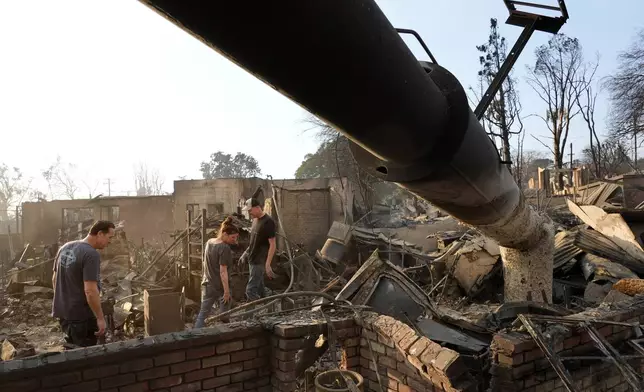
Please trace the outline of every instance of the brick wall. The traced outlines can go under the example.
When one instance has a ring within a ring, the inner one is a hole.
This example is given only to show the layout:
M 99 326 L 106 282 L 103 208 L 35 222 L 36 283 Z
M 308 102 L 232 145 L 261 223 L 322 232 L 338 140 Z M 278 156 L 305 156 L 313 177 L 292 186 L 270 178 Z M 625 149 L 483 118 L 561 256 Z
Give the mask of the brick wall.
M 442 347 L 423 336 L 419 336 L 411 327 L 388 316 L 370 314 L 361 320 L 363 325 L 360 352 L 360 371 L 366 381 L 367 390 L 374 391 L 380 391 L 377 372 L 380 376 L 383 387 L 390 391 L 408 392 L 413 391 L 423 392 L 444 391 L 476 391 L 477 386 L 473 378 L 469 373 L 463 360 L 458 353 L 450 349 Z M 372 351 L 375 358 L 375 364 L 372 358 Z
M 530 335 L 514 332 L 495 334 L 491 347 L 492 357 L 490 390 L 508 392 L 518 391 L 535 392 L 543 391 L 552 392 L 562 392 L 566 390 L 556 373 Z M 564 365 L 571 375 L 579 391 L 612 391 L 617 392 L 631 390 L 616 366 L 606 362 L 584 360 L 586 361 L 563 361 Z M 563 328 L 559 327 L 546 330 L 554 337 L 553 350 L 561 357 L 601 356 L 591 339 L 584 330 L 573 328 Z M 629 309 L 598 314 L 594 309 L 569 317 L 607 320 L 634 323 L 644 323 L 644 309 L 640 306 Z M 593 324 L 599 333 L 617 348 L 628 340 L 634 338 L 633 328 L 615 325 Z M 630 364 L 637 371 L 644 371 L 643 362 L 635 361 Z
M 160 335 L 139 340 L 132 340 L 25 359 L 0 363 L 0 390 L 4 392 L 30 392 L 34 391 L 61 392 L 87 392 L 108 391 L 112 392 L 167 391 L 173 392 L 200 391 L 232 392 L 239 391 L 270 391 L 269 345 L 267 333 L 259 326 L 223 326 L 195 331 Z
M 272 352 L 271 362 L 273 370 L 272 384 L 275 391 L 290 392 L 296 390 L 298 386 L 297 380 L 302 378 L 305 370 L 314 363 L 328 346 L 316 347 L 316 343 L 321 334 L 328 337 L 328 328 L 326 322 L 309 322 L 305 321 L 280 323 L 274 326 L 271 340 Z M 352 317 L 338 320 L 334 320 L 332 324 L 333 341 L 340 347 L 337 353 L 337 358 L 342 360 L 341 368 L 355 370 L 359 370 L 358 346 L 360 339 L 360 329 L 355 323 Z

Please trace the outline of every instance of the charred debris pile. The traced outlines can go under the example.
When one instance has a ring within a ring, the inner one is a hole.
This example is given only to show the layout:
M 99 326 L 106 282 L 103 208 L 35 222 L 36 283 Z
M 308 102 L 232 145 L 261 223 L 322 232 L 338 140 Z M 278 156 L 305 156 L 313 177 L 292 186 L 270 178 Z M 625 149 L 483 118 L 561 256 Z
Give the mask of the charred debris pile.
M 352 306 L 354 310 L 367 309 L 393 317 L 411 326 L 433 341 L 457 351 L 467 358 L 472 371 L 483 375 L 489 365 L 489 347 L 494 333 L 514 327 L 519 313 L 562 317 L 597 307 L 610 306 L 644 292 L 644 252 L 641 246 L 641 234 L 644 230 L 644 210 L 629 210 L 591 205 L 579 205 L 568 199 L 567 204 L 548 210 L 557 227 L 554 245 L 554 283 L 552 304 L 545 296 L 518 303 L 506 303 L 503 297 L 503 266 L 498 245 L 487 237 L 430 207 L 420 211 L 409 208 L 393 215 L 389 209 L 376 209 L 352 225 L 334 221 L 323 248 L 313 252 L 288 240 L 281 229 L 278 234 L 283 240 L 274 264 L 277 277 L 269 282 L 268 297 L 256 303 L 245 303 L 244 288 L 248 273 L 246 266 L 235 265 L 231 272 L 235 308 L 227 315 L 233 320 L 255 317 L 280 317 L 289 312 L 337 311 L 337 306 Z M 200 262 L 189 246 L 213 236 L 226 214 L 202 218 L 198 217 L 185 229 L 172 234 L 172 242 L 165 244 L 135 244 L 127 239 L 124 225 L 119 226 L 117 240 L 103 259 L 102 274 L 105 313 L 109 315 L 107 342 L 146 335 L 144 291 L 186 292 L 186 288 L 200 280 Z M 63 349 L 64 344 L 56 322 L 50 317 L 52 249 L 40 249 L 27 245 L 22 253 L 3 274 L 4 280 L 0 300 L 0 338 L 3 342 L 3 360 Z M 189 328 L 199 305 L 197 297 L 184 294 L 181 318 Z M 233 251 L 239 257 L 248 243 L 251 222 L 238 214 L 236 224 L 243 229 L 239 246 Z M 210 325 L 220 322 L 217 315 L 207 319 Z M 36 326 L 44 328 L 38 333 L 33 332 Z

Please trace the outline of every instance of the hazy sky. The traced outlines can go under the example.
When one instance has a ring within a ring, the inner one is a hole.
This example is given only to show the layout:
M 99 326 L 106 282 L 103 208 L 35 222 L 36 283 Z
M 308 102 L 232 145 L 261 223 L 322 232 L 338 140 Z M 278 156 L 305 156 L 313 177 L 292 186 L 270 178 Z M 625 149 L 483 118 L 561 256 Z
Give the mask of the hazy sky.
M 76 164 L 81 197 L 88 195 L 82 180 L 97 191 L 107 193 L 106 178 L 112 178 L 112 193 L 121 194 L 134 190 L 133 166 L 140 161 L 161 171 L 169 192 L 176 177 L 200 178 L 199 164 L 215 151 L 244 152 L 257 158 L 264 173 L 277 178 L 291 177 L 306 153 L 315 151 L 317 144 L 313 132 L 306 132 L 305 111 L 135 0 L 93 0 L 0 0 L 0 128 L 2 144 L 0 162 L 21 168 L 27 177 L 33 177 L 32 186 L 45 188 L 40 172 L 60 155 L 64 161 Z M 466 88 L 477 84 L 478 56 L 475 46 L 486 41 L 491 16 L 499 19 L 501 32 L 512 45 L 522 29 L 504 24 L 507 12 L 501 0 L 379 0 L 378 4 L 396 27 L 415 29 L 420 33 L 440 63 L 457 76 Z M 598 51 L 601 55 L 600 75 L 605 76 L 615 69 L 617 52 L 627 47 L 637 30 L 643 27 L 644 2 L 640 0 L 568 0 L 570 18 L 561 32 L 579 38 L 589 60 Z M 533 62 L 535 47 L 548 41 L 549 34 L 536 32 L 515 67 L 525 115 L 544 111 L 543 107 L 524 80 L 526 64 Z M 570 136 L 577 154 L 586 143 L 586 129 L 582 122 L 576 122 Z M 529 134 L 544 135 L 544 125 L 533 118 L 526 123 Z M 606 100 L 600 96 L 598 121 L 603 128 Z M 528 136 L 525 148 L 544 149 Z M 419 57 L 422 53 L 412 40 L 406 40 Z

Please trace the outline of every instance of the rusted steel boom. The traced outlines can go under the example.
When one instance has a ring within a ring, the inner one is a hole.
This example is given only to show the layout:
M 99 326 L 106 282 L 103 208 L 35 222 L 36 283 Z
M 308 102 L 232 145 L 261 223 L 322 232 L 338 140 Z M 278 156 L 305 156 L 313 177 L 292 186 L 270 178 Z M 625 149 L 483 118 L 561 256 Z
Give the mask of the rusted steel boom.
M 548 218 L 539 216 L 525 204 L 523 196 L 506 167 L 500 163 L 498 153 L 469 107 L 464 89 L 455 77 L 442 67 L 432 63 L 419 63 L 373 0 L 281 0 L 277 2 L 251 2 L 184 0 L 140 0 L 147 5 L 269 85 L 332 125 L 356 143 L 355 156 L 360 163 L 385 180 L 395 182 L 497 240 L 503 249 L 506 300 L 550 300 L 552 288 L 552 229 Z

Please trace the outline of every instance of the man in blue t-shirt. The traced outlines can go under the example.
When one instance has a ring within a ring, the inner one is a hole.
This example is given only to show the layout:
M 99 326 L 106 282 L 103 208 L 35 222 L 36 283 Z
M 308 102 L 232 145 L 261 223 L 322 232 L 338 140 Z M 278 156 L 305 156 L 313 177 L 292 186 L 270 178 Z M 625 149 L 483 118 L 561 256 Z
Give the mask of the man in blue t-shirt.
M 91 227 L 88 235 L 82 240 L 68 242 L 59 249 L 54 262 L 52 283 L 54 290 L 52 309 L 53 317 L 58 318 L 63 332 L 65 333 L 67 342 L 74 345 L 84 347 L 96 345 L 98 336 L 102 336 L 105 332 L 106 325 L 100 299 L 100 256 L 97 250 L 105 248 L 110 243 L 115 231 L 115 225 L 108 221 L 97 221 Z

